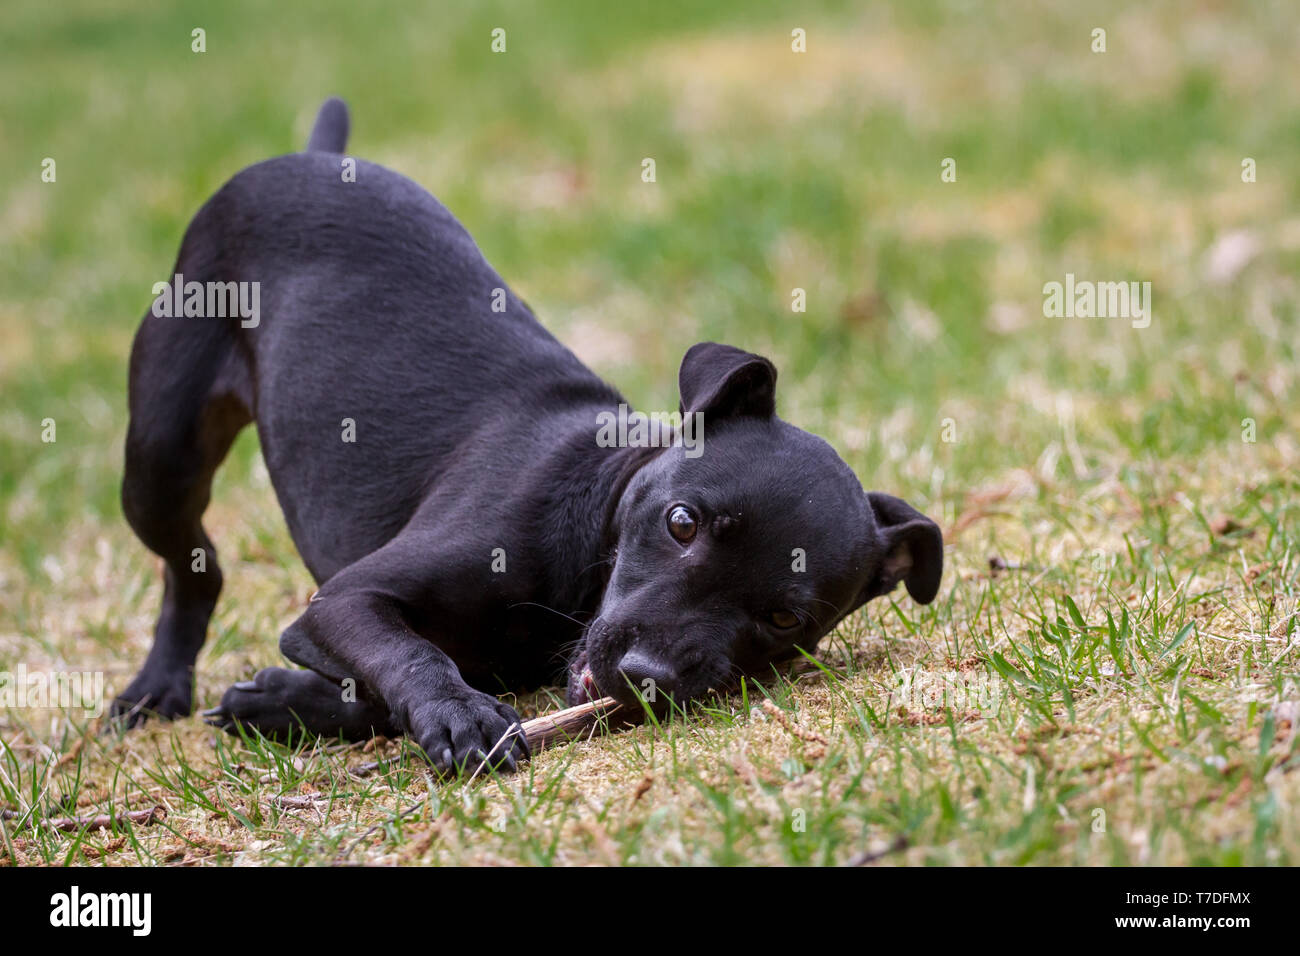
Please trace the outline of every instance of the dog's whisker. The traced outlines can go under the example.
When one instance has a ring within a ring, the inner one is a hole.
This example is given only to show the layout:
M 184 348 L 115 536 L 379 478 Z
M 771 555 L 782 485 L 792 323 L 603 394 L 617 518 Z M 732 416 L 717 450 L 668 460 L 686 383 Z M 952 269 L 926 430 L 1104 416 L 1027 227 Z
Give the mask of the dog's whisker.
M 567 667 L 570 663 L 577 652 L 584 642 L 584 638 L 579 638 L 573 641 L 566 642 L 559 647 L 555 652 L 548 657 L 548 662 L 553 663 L 560 663 Z
M 612 565 L 614 560 L 610 557 L 607 557 L 590 564 L 578 572 L 579 576 L 583 575 L 594 568 L 604 565 Z
M 509 605 L 509 609 L 528 606 L 537 607 L 550 612 L 567 619 L 578 625 L 586 630 L 590 625 L 570 615 L 537 602 L 520 602 L 520 603 Z

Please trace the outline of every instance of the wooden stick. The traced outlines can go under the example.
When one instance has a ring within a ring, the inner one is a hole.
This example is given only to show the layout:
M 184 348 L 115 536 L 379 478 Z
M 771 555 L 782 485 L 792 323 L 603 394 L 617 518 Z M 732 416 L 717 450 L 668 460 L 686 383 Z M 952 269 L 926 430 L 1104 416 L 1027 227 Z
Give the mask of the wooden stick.
M 562 739 L 569 740 L 589 730 L 594 731 L 604 717 L 612 715 L 621 708 L 613 699 L 608 697 L 522 722 L 517 732 L 523 734 L 532 753 L 537 753 L 553 742 Z M 346 847 L 335 861 L 340 864 L 347 859 L 355 848 L 384 826 L 380 823 L 372 826 Z M 354 775 L 363 776 L 377 769 L 384 761 L 376 761 L 353 769 Z M 404 818 L 416 812 L 425 804 L 426 796 L 402 811 L 398 816 Z M 488 763 L 484 760 L 469 779 L 471 784 Z M 492 757 L 511 735 L 507 734 L 493 749 Z
M 599 700 L 561 710 L 551 714 L 538 717 L 522 722 L 521 730 L 531 751 L 535 753 L 557 741 L 572 740 L 597 727 L 603 719 L 615 713 L 621 708 L 613 698 L 606 697 Z
M 520 725 L 531 752 L 536 753 L 560 739 L 571 740 L 599 725 L 602 717 L 612 715 L 620 709 L 614 699 L 609 697 L 528 720 Z M 348 770 L 353 776 L 366 777 L 385 766 L 395 764 L 401 759 L 401 755 L 356 765 Z

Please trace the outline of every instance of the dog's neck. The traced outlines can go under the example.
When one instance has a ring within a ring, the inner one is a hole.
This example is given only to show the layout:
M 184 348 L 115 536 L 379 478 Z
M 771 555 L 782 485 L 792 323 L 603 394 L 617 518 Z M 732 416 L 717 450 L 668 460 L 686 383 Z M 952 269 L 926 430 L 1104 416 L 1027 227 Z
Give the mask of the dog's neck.
M 599 447 L 591 430 L 573 433 L 560 445 L 548 467 L 560 480 L 546 487 L 563 487 L 565 494 L 540 505 L 540 533 L 551 548 L 551 561 L 544 573 L 550 606 L 585 620 L 594 615 L 610 573 L 613 550 L 616 543 L 615 514 L 624 489 L 639 469 L 665 450 L 661 447 Z

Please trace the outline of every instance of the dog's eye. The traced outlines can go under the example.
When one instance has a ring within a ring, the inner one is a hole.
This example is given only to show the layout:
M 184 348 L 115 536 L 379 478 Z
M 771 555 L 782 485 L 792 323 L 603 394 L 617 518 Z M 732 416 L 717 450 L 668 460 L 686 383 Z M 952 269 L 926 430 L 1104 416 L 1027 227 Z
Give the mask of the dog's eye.
M 686 507 L 679 505 L 671 509 L 668 515 L 668 528 L 673 537 L 682 544 L 690 543 L 696 535 L 697 523 L 695 516 Z
M 798 616 L 790 610 L 780 610 L 772 612 L 769 616 L 769 619 L 776 628 L 783 630 L 788 630 L 798 626 L 799 622 Z

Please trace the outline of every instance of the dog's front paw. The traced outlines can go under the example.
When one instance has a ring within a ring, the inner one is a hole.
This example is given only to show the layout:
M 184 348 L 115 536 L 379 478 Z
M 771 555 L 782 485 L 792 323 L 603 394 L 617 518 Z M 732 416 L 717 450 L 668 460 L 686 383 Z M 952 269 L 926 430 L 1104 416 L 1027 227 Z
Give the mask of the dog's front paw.
M 169 720 L 188 716 L 192 710 L 192 675 L 188 668 L 170 671 L 155 671 L 145 667 L 112 703 L 110 713 L 112 721 L 135 727 L 151 716 Z
M 456 694 L 419 705 L 412 709 L 409 716 L 409 733 L 420 745 L 435 768 L 446 774 L 473 773 L 490 758 L 490 767 L 505 771 L 516 771 L 518 761 L 528 757 L 529 749 L 520 729 L 521 722 L 513 708 L 489 695 L 467 688 Z

